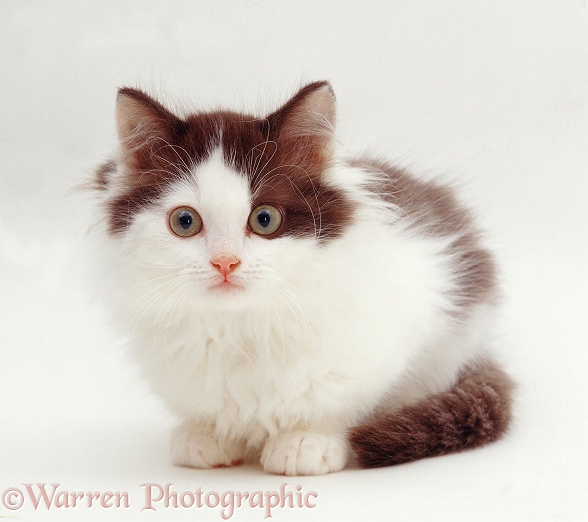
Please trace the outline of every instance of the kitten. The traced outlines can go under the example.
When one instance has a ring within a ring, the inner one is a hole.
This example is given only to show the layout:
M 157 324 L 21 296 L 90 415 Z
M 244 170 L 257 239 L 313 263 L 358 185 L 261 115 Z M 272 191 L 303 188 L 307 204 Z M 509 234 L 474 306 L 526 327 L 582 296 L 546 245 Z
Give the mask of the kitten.
M 182 119 L 139 90 L 123 87 L 117 97 L 116 116 L 120 146 L 117 156 L 98 170 L 93 183 L 100 200 L 100 246 L 97 257 L 104 270 L 101 284 L 122 327 L 130 334 L 132 349 L 154 389 L 184 421 L 173 433 L 171 447 L 173 463 L 198 468 L 228 466 L 256 460 L 271 474 L 315 475 L 342 470 L 353 457 L 362 466 L 383 466 L 475 447 L 499 438 L 509 424 L 512 382 L 485 350 L 497 298 L 495 270 L 491 255 L 484 248 L 468 211 L 459 206 L 449 188 L 419 180 L 383 162 L 349 158 L 334 141 L 335 98 L 329 82 L 308 84 L 276 112 L 262 118 L 226 111 L 191 114 Z

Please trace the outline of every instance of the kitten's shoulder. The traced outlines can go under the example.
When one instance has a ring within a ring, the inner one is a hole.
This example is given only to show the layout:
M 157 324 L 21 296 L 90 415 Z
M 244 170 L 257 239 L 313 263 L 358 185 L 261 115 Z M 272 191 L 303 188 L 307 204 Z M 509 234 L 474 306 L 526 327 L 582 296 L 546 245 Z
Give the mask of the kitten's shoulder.
M 463 307 L 493 299 L 497 290 L 497 280 L 495 263 L 492 253 L 484 246 L 484 236 L 477 224 L 469 207 L 461 202 L 455 187 L 436 180 L 424 179 L 381 159 L 364 158 L 348 160 L 348 165 L 352 168 L 361 170 L 366 174 L 367 186 L 373 198 L 378 199 L 387 205 L 394 217 L 390 222 L 408 232 L 413 239 L 419 241 L 439 241 L 444 244 L 443 255 L 449 259 L 458 291 L 457 305 Z
M 351 167 L 365 172 L 368 180 L 370 191 L 383 200 L 397 208 L 406 219 L 413 221 L 417 225 L 426 226 L 428 230 L 443 235 L 451 235 L 469 228 L 474 228 L 474 223 L 470 210 L 458 199 L 456 188 L 450 184 L 434 179 L 424 179 L 407 170 L 385 160 L 369 157 L 360 157 L 348 160 L 347 164 Z

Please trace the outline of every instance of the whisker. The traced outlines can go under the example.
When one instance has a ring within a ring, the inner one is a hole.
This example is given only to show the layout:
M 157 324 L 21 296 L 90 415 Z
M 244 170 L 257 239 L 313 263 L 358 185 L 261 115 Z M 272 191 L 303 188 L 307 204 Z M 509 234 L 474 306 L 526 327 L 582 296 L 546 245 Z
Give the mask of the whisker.
M 278 177 L 283 177 L 288 180 L 294 190 L 306 204 L 311 214 L 314 230 L 314 236 L 319 241 L 321 233 L 322 219 L 320 210 L 320 206 L 316 192 L 316 188 L 312 185 L 319 212 L 319 216 L 318 223 L 313 209 L 306 197 L 296 185 L 290 176 L 283 173 L 277 173 L 268 178 L 263 181 L 264 184 Z M 263 184 L 257 186 L 254 192 L 253 199 L 257 196 L 263 185 Z M 280 167 L 277 167 L 271 171 L 276 170 Z M 310 180 L 310 175 L 307 174 Z M 306 172 L 304 168 L 302 170 Z
M 167 281 L 148 291 L 135 301 L 136 302 L 144 299 L 151 294 L 155 294 L 148 298 L 135 313 L 126 326 L 125 331 L 134 324 L 132 332 L 133 338 L 137 327 L 143 317 L 154 303 L 161 298 L 163 298 L 169 290 L 173 288 L 177 281 L 183 278 L 185 276 L 177 276 L 174 280 Z
M 177 307 L 180 305 L 180 311 L 182 307 L 185 300 L 190 293 L 190 286 L 188 282 L 186 282 L 181 286 L 180 286 L 177 292 L 173 294 L 170 298 L 171 300 L 173 297 L 173 306 L 169 312 L 167 324 L 165 328 L 162 350 L 163 349 L 167 366 L 171 369 L 171 365 L 169 361 L 168 354 L 167 344 L 168 338 L 168 334 L 172 318 L 173 317 Z M 175 325 L 179 333 L 179 322 L 176 321 Z
M 260 288 L 268 298 L 263 302 L 271 304 L 271 305 L 279 326 L 282 343 L 282 364 L 285 364 L 286 344 L 286 337 L 284 328 L 281 317 L 274 303 L 270 293 L 266 291 L 263 287 Z
M 123 242 L 125 254 L 136 264 L 140 266 L 148 268 L 167 269 L 180 269 L 184 267 L 181 265 L 159 265 L 147 262 L 143 260 L 138 259 L 134 254 L 134 253 L 130 248 L 128 244 L 129 240 L 125 239 Z

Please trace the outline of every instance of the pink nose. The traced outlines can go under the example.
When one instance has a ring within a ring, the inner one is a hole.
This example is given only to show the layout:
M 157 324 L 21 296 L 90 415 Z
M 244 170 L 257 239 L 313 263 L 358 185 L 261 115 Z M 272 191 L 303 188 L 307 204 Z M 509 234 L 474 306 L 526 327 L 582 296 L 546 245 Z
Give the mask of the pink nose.
M 235 270 L 240 263 L 240 260 L 236 256 L 232 255 L 220 255 L 211 260 L 211 264 L 226 278 L 226 276 Z

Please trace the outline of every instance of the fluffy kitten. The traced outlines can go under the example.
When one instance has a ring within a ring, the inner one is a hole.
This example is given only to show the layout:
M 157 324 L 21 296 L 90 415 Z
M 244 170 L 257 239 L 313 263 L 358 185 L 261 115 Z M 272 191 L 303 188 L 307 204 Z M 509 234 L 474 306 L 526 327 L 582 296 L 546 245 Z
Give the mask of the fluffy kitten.
M 468 212 L 459 206 L 449 189 L 420 180 L 383 162 L 348 158 L 334 141 L 335 97 L 327 81 L 305 86 L 283 106 L 265 118 L 223 111 L 177 116 L 140 91 L 128 88 L 119 90 L 116 114 L 120 147 L 116 157 L 98 170 L 94 184 L 101 201 L 99 260 L 104 272 L 101 282 L 116 316 L 131 338 L 132 349 L 155 390 L 185 422 L 172 433 L 172 457 L 175 464 L 204 468 L 232 465 L 258 459 L 267 472 L 292 475 L 313 475 L 342 470 L 353 455 L 364 466 L 382 466 L 474 447 L 499 438 L 509 424 L 512 383 L 484 350 L 497 294 L 494 267 Z

